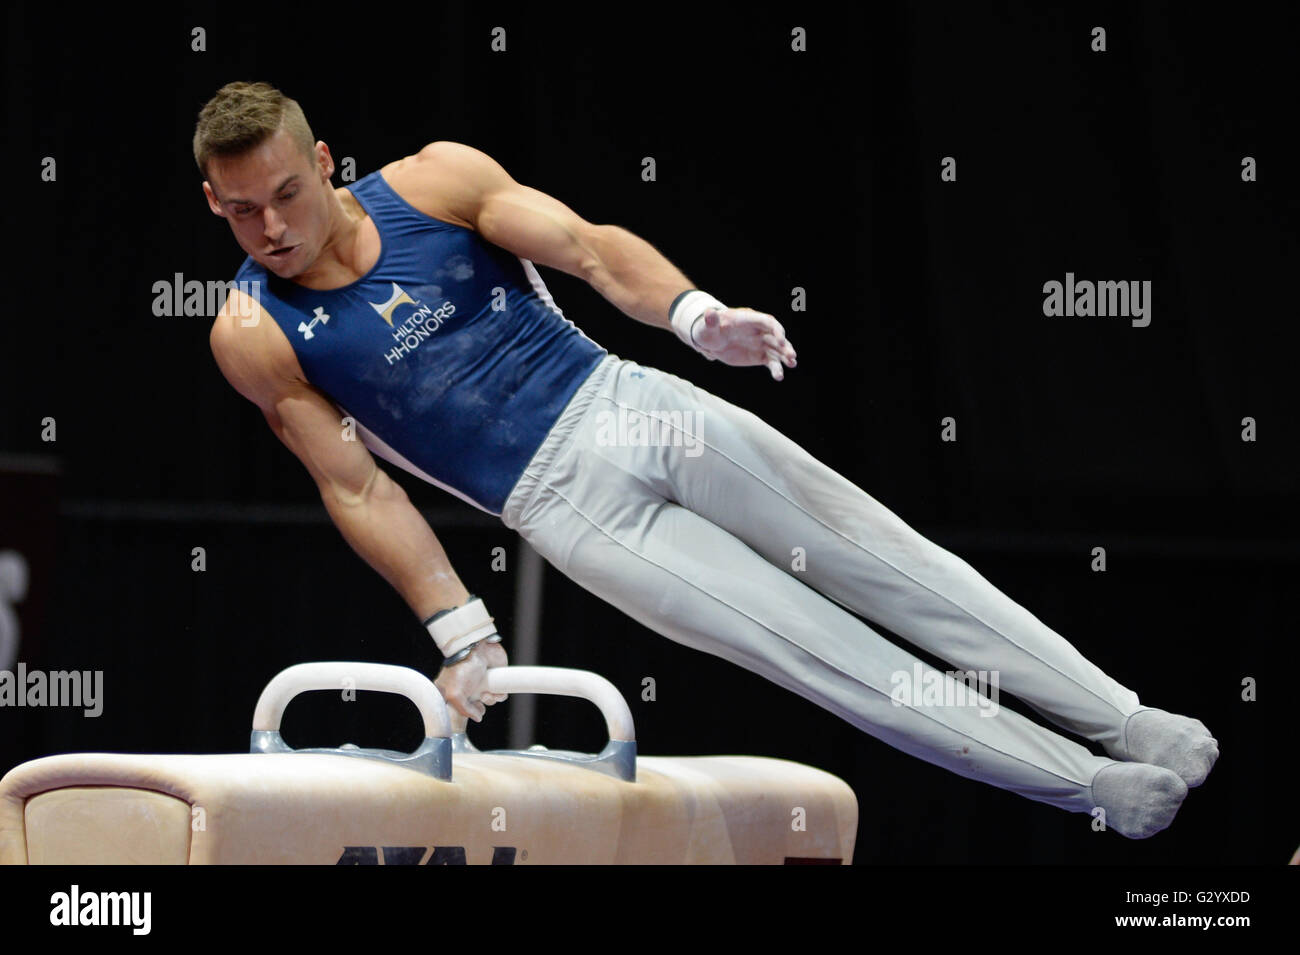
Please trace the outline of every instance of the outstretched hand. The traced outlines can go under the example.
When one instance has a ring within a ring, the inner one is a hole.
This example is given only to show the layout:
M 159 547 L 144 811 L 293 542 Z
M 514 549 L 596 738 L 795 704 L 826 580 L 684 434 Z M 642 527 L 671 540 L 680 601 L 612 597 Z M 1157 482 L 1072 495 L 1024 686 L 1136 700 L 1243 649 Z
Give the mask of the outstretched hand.
M 795 351 L 786 338 L 784 328 L 771 315 L 747 308 L 706 309 L 701 321 L 697 320 L 692 331 L 693 340 L 704 354 L 732 366 L 766 365 L 775 380 L 780 381 L 784 375 L 782 365 L 792 368 L 796 365 Z

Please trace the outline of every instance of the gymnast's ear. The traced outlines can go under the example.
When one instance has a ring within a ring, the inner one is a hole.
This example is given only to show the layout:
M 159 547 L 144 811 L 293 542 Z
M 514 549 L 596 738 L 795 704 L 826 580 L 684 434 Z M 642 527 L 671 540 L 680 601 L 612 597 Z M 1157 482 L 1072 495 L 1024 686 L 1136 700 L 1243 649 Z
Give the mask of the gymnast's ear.
M 314 154 L 312 158 L 325 183 L 329 183 L 336 168 L 328 146 L 324 141 L 316 141 L 314 148 Z
M 216 215 L 225 218 L 225 213 L 220 202 L 209 182 L 210 181 L 204 180 L 202 187 L 211 212 Z

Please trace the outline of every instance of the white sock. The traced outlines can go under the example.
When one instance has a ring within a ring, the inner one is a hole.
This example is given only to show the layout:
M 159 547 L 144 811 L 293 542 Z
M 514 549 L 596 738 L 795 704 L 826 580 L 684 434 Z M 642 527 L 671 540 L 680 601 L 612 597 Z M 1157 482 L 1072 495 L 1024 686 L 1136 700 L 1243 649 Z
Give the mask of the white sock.
M 1126 722 L 1123 748 L 1108 752 L 1112 757 L 1164 767 L 1178 774 L 1189 788 L 1203 784 L 1219 754 L 1217 742 L 1200 720 L 1149 707 L 1132 714 Z
M 1115 762 L 1102 767 L 1093 777 L 1091 791 L 1096 805 L 1104 809 L 1106 826 L 1131 839 L 1145 839 L 1170 826 L 1188 791 L 1188 787 L 1179 775 L 1171 770 L 1145 763 Z

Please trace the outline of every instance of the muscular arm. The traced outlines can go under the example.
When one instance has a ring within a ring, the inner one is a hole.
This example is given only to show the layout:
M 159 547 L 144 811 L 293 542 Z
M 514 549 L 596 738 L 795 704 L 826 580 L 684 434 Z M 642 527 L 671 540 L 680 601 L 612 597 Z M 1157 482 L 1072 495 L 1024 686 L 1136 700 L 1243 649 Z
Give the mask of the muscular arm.
M 359 441 L 342 442 L 341 414 L 318 405 L 327 400 L 316 394 L 307 405 L 302 398 L 283 399 L 279 406 L 280 428 L 271 427 L 291 450 L 310 445 L 311 418 L 319 411 L 324 440 L 354 445 L 369 459 L 370 475 L 358 489 L 357 484 L 336 480 L 318 481 L 322 500 L 336 527 L 353 550 L 394 587 L 421 621 L 442 609 L 463 605 L 470 595 L 456 573 L 435 533 L 411 502 L 403 488 L 378 467 Z M 304 402 L 304 407 L 293 408 L 294 402 Z
M 603 296 L 626 314 L 646 324 L 665 329 L 671 328 L 669 310 L 675 298 L 682 292 L 696 286 L 647 241 L 618 226 L 597 226 L 591 241 L 596 253 L 596 265 L 591 271 L 588 281 Z
M 209 344 L 220 368 L 235 389 L 259 406 L 273 432 L 304 464 L 317 485 L 329 515 L 349 545 L 397 590 L 421 621 L 439 610 L 464 604 L 469 594 L 451 566 L 441 543 L 400 486 L 381 470 L 360 440 L 345 440 L 341 413 L 317 388 L 275 367 L 275 323 L 263 314 L 253 326 L 244 326 L 224 310 L 213 326 Z M 259 307 L 247 300 L 237 306 L 247 310 Z M 228 301 L 227 309 L 237 308 Z
M 670 329 L 669 309 L 675 297 L 695 284 L 648 242 L 619 226 L 590 224 L 556 199 L 517 182 L 491 157 L 467 145 L 439 140 L 402 162 L 392 175 L 401 180 L 403 193 L 419 207 L 431 208 L 440 204 L 477 231 L 483 238 L 534 263 L 552 267 L 585 280 L 612 304 L 634 319 L 655 327 Z

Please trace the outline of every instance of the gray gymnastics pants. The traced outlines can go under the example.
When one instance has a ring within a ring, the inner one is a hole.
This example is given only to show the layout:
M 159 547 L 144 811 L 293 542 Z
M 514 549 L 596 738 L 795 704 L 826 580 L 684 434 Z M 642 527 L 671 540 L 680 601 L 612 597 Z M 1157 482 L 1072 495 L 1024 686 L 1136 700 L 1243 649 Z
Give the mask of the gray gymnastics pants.
M 1069 643 L 996 588 L 964 561 L 922 537 L 873 498 L 754 415 L 672 375 L 609 354 L 576 392 L 510 494 L 501 518 L 562 573 L 649 628 L 681 644 L 726 659 L 806 698 L 891 746 L 956 773 L 1071 811 L 1088 813 L 1095 805 L 1090 786 L 1099 769 L 1114 762 L 995 703 L 1002 688 L 1028 703 L 1051 722 L 1098 744 L 1121 745 L 1126 720 L 1142 707 L 1137 696 L 1090 663 Z M 844 608 L 888 629 L 957 668 L 939 672 L 888 641 Z

